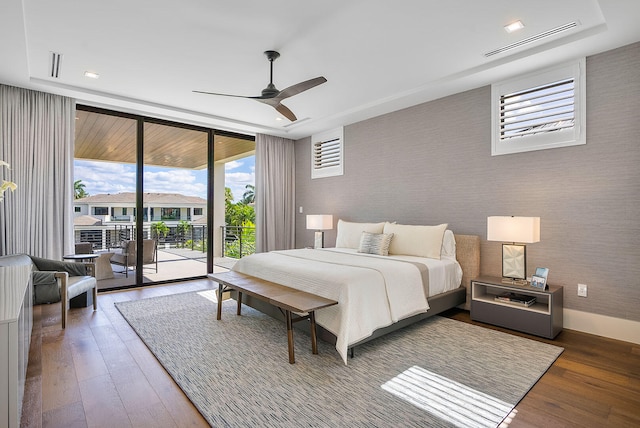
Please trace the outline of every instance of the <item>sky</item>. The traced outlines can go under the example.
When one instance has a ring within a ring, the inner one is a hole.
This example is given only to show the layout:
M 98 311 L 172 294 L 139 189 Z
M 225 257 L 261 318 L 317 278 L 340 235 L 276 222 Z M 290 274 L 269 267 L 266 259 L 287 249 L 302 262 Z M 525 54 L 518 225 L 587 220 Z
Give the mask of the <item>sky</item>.
M 81 160 L 74 160 L 74 181 L 81 180 L 85 187 L 85 191 L 90 195 L 94 195 L 106 193 L 135 192 L 135 165 Z M 189 196 L 196 196 L 206 199 L 206 170 L 197 170 L 144 166 L 144 193 L 179 193 Z M 255 157 L 252 156 L 229 162 L 225 164 L 225 187 L 229 187 L 233 193 L 235 202 L 240 200 L 245 191 L 245 185 L 255 185 Z

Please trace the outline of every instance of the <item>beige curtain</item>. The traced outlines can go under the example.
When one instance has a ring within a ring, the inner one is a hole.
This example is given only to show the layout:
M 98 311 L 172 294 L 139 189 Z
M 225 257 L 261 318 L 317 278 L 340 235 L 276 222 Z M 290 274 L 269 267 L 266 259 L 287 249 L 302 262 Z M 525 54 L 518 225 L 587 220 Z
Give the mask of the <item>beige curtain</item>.
M 256 252 L 265 252 L 275 250 L 291 249 L 295 247 L 295 162 L 294 141 L 284 138 L 258 134 L 256 138 L 256 151 L 255 155 L 256 173 L 255 184 L 256 230 Z
M 11 170 L 0 171 L 0 179 L 14 181 L 18 187 L 14 193 L 6 192 L 4 201 L 0 203 L 0 255 L 22 253 L 54 259 L 62 259 L 63 254 L 73 253 L 73 175 L 75 120 L 75 99 L 8 86 L 0 84 L 0 158 L 11 165 Z

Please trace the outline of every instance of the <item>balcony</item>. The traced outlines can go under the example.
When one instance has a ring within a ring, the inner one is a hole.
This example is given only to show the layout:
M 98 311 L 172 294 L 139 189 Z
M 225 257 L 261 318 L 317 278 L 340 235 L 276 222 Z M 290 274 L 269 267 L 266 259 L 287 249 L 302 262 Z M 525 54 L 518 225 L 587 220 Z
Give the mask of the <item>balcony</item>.
M 143 265 L 143 283 L 177 280 L 206 275 L 207 271 L 206 251 L 208 247 L 206 226 L 192 224 L 185 233 L 180 233 L 174 228 L 170 228 L 168 235 L 157 240 L 157 249 L 158 271 L 155 271 L 155 265 Z M 230 269 L 239 258 L 255 253 L 255 227 L 222 226 L 220 230 L 220 243 L 216 245 L 220 251 L 214 251 L 214 272 Z M 111 225 L 109 226 L 96 226 L 90 229 L 86 227 L 76 228 L 74 232 L 76 242 L 92 242 L 95 253 L 104 254 L 121 252 L 124 242 L 136 236 L 135 229 L 133 225 Z M 135 269 L 130 269 L 126 276 L 123 266 L 103 264 L 102 273 L 99 274 L 98 285 L 99 290 L 135 285 Z M 152 234 L 149 226 L 145 226 L 143 233 L 145 239 L 150 239 Z

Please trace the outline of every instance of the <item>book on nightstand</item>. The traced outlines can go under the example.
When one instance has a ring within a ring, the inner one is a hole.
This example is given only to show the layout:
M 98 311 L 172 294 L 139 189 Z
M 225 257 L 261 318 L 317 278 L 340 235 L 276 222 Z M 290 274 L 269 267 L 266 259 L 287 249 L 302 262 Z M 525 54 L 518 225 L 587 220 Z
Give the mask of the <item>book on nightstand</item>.
M 495 300 L 498 301 L 516 304 L 518 305 L 527 306 L 527 307 L 533 305 L 536 301 L 536 296 L 531 296 L 509 292 L 505 292 L 495 296 Z

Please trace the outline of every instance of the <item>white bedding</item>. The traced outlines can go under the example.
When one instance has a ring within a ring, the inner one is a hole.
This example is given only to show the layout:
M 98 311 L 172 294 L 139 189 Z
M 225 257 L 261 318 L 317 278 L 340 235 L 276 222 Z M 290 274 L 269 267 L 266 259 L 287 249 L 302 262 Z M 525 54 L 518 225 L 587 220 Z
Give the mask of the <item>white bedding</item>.
M 428 266 L 428 295 L 432 296 L 446 290 L 457 288 L 460 284 L 462 271 L 455 260 L 445 259 L 439 260 L 410 256 L 378 256 L 358 253 L 354 250 L 341 248 L 320 250 L 306 249 L 259 253 L 240 259 L 235 265 L 233 270 L 332 299 L 337 300 L 340 304 L 316 311 L 316 322 L 337 337 L 336 348 L 346 364 L 348 346 L 370 336 L 376 329 L 387 326 L 400 320 L 428 310 L 428 306 L 422 272 L 416 263 Z

